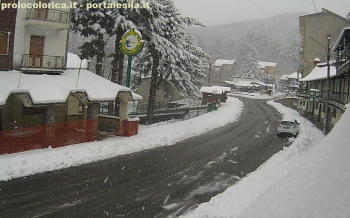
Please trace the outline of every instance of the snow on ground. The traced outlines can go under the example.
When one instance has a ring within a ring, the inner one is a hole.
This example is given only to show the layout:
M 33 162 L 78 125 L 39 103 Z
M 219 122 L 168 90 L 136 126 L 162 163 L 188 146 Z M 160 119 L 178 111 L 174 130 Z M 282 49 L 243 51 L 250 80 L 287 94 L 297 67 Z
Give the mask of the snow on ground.
M 199 205 L 198 208 L 182 216 L 194 218 L 199 217 L 213 217 L 217 218 L 226 217 L 238 217 L 243 211 L 248 213 L 247 217 L 262 217 L 258 208 L 254 214 L 249 214 L 251 204 L 268 190 L 271 190 L 270 187 L 277 183 L 288 175 L 297 165 L 311 148 L 321 140 L 325 137 L 324 136 L 321 131 L 317 129 L 314 125 L 299 115 L 299 113 L 278 103 L 271 101 L 267 102 L 276 108 L 283 116 L 283 118 L 294 117 L 300 122 L 300 133 L 296 139 L 290 138 L 293 143 L 288 147 L 271 157 L 266 163 L 259 167 L 256 171 L 251 173 L 236 184 L 230 187 L 224 192 L 214 197 L 208 202 Z M 279 205 L 280 207 L 288 208 L 292 201 Z M 282 212 L 278 217 L 286 217 L 289 213 L 284 214 Z M 267 203 L 266 207 L 272 206 L 265 200 L 261 201 Z M 278 202 L 280 197 L 281 196 L 277 196 L 274 202 Z M 295 211 L 290 210 L 289 214 L 293 214 Z M 289 187 L 285 185 L 284 189 L 289 189 Z M 263 207 L 259 208 L 263 211 Z M 271 217 L 267 215 L 266 217 Z
M 326 138 L 311 150 L 309 154 L 305 156 L 289 174 L 269 188 L 269 189 L 253 202 L 249 207 L 244 210 L 240 217 L 249 217 L 272 218 L 276 217 L 299 218 L 317 217 L 318 218 L 341 217 L 346 218 L 350 217 L 350 209 L 349 205 L 350 199 L 350 138 L 349 131 L 350 111 L 347 110 Z M 349 104 L 346 108 L 350 108 Z
M 244 97 L 252 99 L 273 99 L 273 96 L 257 93 L 254 93 L 240 92 L 236 92 L 234 93 L 229 95 L 235 96 Z
M 188 120 L 167 125 L 159 126 L 155 125 L 150 128 L 140 129 L 139 134 L 132 137 L 112 137 L 102 141 L 72 145 L 66 147 L 36 150 L 6 155 L 0 155 L 0 164 L 1 168 L 0 175 L 0 181 L 16 178 L 43 172 L 56 170 L 84 164 L 118 156 L 121 155 L 140 151 L 157 147 L 172 145 L 180 141 L 206 132 L 238 120 L 243 109 L 243 103 L 239 100 L 235 98 L 228 98 L 226 103 L 222 103 L 220 108 L 216 111 Z

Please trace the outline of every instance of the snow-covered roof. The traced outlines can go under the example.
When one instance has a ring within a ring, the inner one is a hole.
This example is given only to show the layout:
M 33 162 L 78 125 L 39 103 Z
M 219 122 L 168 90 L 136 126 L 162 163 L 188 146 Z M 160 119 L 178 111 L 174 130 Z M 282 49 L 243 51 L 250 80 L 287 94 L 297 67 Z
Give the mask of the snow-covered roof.
M 300 81 L 310 81 L 326 79 L 327 77 L 327 67 L 321 67 L 317 66 L 310 72 L 309 76 L 308 74 L 305 78 L 300 79 Z M 336 68 L 334 66 L 330 66 L 330 77 L 332 77 L 336 76 Z
M 292 74 L 285 76 L 289 79 L 297 79 L 298 77 L 298 72 L 293 72 Z M 299 73 L 299 79 L 303 78 L 302 77 L 302 74 Z
M 217 86 L 214 86 L 210 87 L 201 87 L 200 92 L 204 93 L 219 94 L 220 94 L 231 91 L 231 88 L 229 87 Z
M 213 65 L 215 67 L 220 67 L 224 65 L 232 65 L 237 61 L 235 60 L 231 60 L 217 59 Z
M 252 83 L 262 86 L 266 86 L 266 84 L 266 83 L 259 81 L 257 81 Z M 267 84 L 267 85 L 271 85 L 272 84 Z
M 28 93 L 34 104 L 61 103 L 65 102 L 71 93 L 86 93 L 88 100 L 93 101 L 114 101 L 119 92 L 132 92 L 129 88 L 113 83 L 87 70 L 82 69 L 79 76 L 78 86 L 77 84 L 78 74 L 79 70 L 66 70 L 60 75 L 42 75 L 24 74 L 19 71 L 8 71 L 0 72 L 0 105 L 5 105 L 7 100 L 11 93 Z M 134 93 L 131 93 L 133 100 L 142 100 L 142 97 Z
M 71 53 L 68 53 L 67 65 L 67 69 L 78 69 L 80 68 L 80 64 L 81 64 L 81 68 L 83 69 L 87 69 L 88 67 L 88 63 L 89 61 L 85 59 L 81 60 L 79 56 Z
M 261 82 L 261 81 L 255 78 L 251 77 L 233 77 L 231 82 L 235 83 L 234 84 L 240 81 L 244 81 L 255 82 Z
M 253 87 L 256 86 L 252 83 L 254 82 L 246 81 L 238 81 L 240 82 L 236 83 L 236 86 L 245 87 Z
M 280 80 L 288 80 L 288 77 L 286 77 L 290 75 L 285 74 L 281 76 L 283 77 L 280 78 Z
M 342 39 L 344 36 L 345 32 L 350 31 L 350 26 L 348 26 L 344 28 L 338 38 L 335 44 L 334 45 L 332 50 L 335 51 L 340 43 L 341 43 Z
M 237 83 L 233 81 L 223 81 L 226 83 L 231 85 L 235 85 Z
M 276 67 L 276 63 L 270 62 L 266 62 L 258 61 L 258 65 L 260 68 L 271 67 Z

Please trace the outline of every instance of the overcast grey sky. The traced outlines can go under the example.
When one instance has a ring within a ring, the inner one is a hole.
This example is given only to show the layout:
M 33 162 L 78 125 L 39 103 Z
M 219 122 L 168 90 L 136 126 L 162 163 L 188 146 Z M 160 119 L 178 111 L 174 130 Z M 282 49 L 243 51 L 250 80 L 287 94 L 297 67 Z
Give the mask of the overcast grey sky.
M 283 13 L 296 13 L 298 12 L 315 13 L 316 11 L 314 6 L 312 0 L 174 0 L 177 7 L 183 15 L 195 18 L 208 26 L 213 25 L 223 24 L 256 19 L 271 17 L 271 16 Z M 313 0 L 319 13 L 323 7 L 342 16 L 344 16 L 350 12 L 350 0 Z

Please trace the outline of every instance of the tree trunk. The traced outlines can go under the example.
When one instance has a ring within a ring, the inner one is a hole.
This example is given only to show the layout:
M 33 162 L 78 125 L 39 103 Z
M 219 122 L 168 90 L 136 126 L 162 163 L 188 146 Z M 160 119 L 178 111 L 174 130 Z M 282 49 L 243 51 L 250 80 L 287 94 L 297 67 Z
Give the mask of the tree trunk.
M 150 86 L 149 97 L 147 113 L 147 123 L 149 124 L 153 124 L 154 120 L 155 104 L 156 95 L 157 89 L 158 69 L 159 63 L 159 57 L 158 53 L 155 53 L 153 56 L 153 60 L 151 76 L 151 81 Z
M 124 63 L 124 55 L 122 51 L 120 49 L 119 53 L 118 64 L 117 74 L 118 72 L 117 82 L 118 84 L 123 85 L 123 79 Z
M 98 47 L 96 67 L 96 74 L 100 76 L 103 76 L 103 70 L 102 65 L 104 57 L 104 44 L 103 35 L 101 34 L 99 34 L 98 39 L 98 43 L 97 47 Z
M 112 70 L 111 81 L 118 84 L 123 85 L 123 77 L 124 59 L 124 55 L 120 49 L 119 44 L 120 41 L 122 37 L 123 32 L 122 28 L 118 28 L 116 32 L 115 46 L 114 51 L 114 55 L 112 63 Z M 111 103 L 108 105 L 108 115 L 113 115 L 118 116 L 119 114 L 120 105 L 118 100 L 116 98 L 116 102 L 115 104 Z M 113 111 L 113 107 L 114 109 L 114 114 Z

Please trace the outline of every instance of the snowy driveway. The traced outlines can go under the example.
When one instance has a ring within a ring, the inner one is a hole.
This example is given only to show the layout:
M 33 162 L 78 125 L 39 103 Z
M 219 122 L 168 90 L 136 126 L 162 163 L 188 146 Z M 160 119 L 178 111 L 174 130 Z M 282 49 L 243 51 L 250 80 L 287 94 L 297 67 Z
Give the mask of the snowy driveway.
M 162 147 L 118 157 L 96 163 L 92 163 L 81 166 L 53 172 L 45 173 L 0 183 L 0 202 L 4 202 L 0 205 L 0 217 L 156 217 L 177 216 L 197 205 L 208 200 L 256 169 L 269 158 L 288 144 L 288 140 L 276 137 L 277 124 L 276 119 L 280 116 L 277 111 L 263 100 L 240 99 L 244 102 L 244 109 L 239 121 L 214 130 L 197 137 L 189 139 L 168 147 Z

